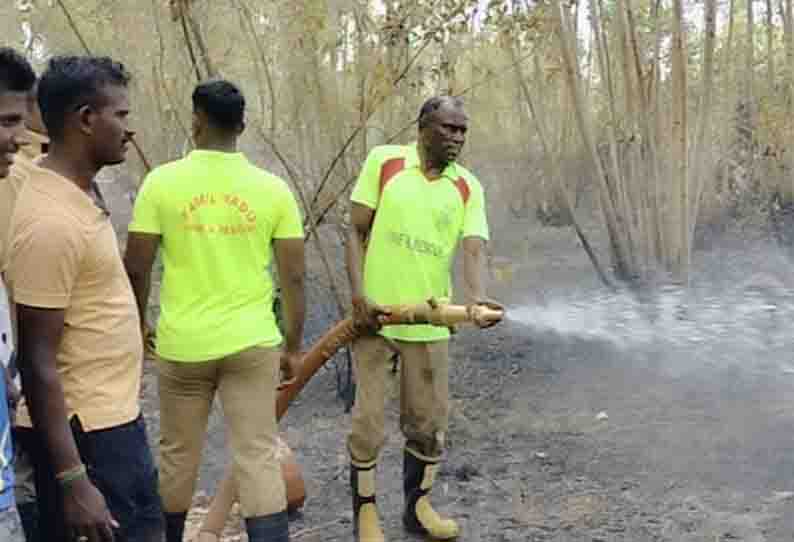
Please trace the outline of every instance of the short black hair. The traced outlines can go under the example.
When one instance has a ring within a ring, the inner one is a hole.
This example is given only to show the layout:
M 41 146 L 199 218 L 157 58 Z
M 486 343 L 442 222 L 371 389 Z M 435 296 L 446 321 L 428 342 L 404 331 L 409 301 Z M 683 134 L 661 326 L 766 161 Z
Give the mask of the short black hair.
M 28 91 L 28 102 L 29 110 L 32 111 L 34 107 L 38 106 L 38 97 L 37 99 L 38 92 L 38 88 L 39 80 L 38 77 Z
M 430 115 L 446 104 L 454 108 L 463 108 L 463 102 L 461 98 L 453 96 L 443 95 L 441 96 L 435 96 L 428 99 L 422 104 L 417 121 L 420 129 L 427 125 Z
M 228 81 L 217 79 L 198 84 L 193 93 L 192 98 L 194 110 L 199 110 L 205 113 L 210 121 L 214 126 L 223 130 L 236 131 L 243 125 L 246 102 L 244 95 L 236 85 Z
M 100 108 L 103 88 L 109 86 L 128 87 L 131 76 L 123 64 L 107 57 L 81 56 L 58 56 L 51 59 L 39 82 L 37 97 L 43 121 L 50 138 L 57 139 L 62 137 L 66 116 L 77 108 L 87 104 Z
M 36 81 L 36 75 L 30 64 L 24 56 L 12 48 L 6 47 L 0 47 L 0 92 L 14 92 L 27 93 L 32 89 Z

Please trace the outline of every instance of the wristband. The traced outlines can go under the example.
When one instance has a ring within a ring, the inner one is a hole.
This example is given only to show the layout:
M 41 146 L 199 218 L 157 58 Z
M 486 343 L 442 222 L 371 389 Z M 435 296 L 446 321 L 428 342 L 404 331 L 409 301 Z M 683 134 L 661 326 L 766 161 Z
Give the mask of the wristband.
M 74 482 L 83 478 L 87 477 L 87 467 L 83 464 L 82 464 L 56 474 L 56 478 L 62 489 L 67 490 Z

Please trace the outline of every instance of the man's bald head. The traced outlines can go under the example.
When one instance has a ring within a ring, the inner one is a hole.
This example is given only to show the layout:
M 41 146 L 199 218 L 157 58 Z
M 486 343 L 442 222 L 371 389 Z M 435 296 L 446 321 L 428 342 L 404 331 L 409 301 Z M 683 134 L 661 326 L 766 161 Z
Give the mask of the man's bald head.
M 436 112 L 442 109 L 451 109 L 463 112 L 464 107 L 462 99 L 452 96 L 442 95 L 432 97 L 424 102 L 420 109 L 418 120 L 419 129 L 423 129 L 433 117 Z
M 428 99 L 421 107 L 418 120 L 418 143 L 421 148 L 422 154 L 429 163 L 440 172 L 450 163 L 457 159 L 465 142 L 465 138 L 468 125 L 468 119 L 465 113 L 462 100 L 456 97 L 446 96 L 438 96 Z

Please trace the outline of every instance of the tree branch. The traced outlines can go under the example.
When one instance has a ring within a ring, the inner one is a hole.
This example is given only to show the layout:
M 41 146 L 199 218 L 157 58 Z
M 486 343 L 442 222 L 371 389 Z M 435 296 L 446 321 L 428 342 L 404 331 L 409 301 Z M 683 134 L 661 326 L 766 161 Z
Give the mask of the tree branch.
M 194 69 L 197 82 L 202 81 L 202 76 L 195 53 L 187 24 L 185 12 L 186 7 L 179 11 L 179 19 L 183 34 L 184 40 L 192 65 Z
M 65 4 L 63 0 L 57 0 L 58 4 L 65 16 L 70 27 L 80 43 L 87 55 L 92 55 L 92 53 L 73 19 L 70 11 Z M 136 140 L 132 136 L 131 141 L 136 152 L 144 166 L 147 173 L 152 170 L 152 167 Z

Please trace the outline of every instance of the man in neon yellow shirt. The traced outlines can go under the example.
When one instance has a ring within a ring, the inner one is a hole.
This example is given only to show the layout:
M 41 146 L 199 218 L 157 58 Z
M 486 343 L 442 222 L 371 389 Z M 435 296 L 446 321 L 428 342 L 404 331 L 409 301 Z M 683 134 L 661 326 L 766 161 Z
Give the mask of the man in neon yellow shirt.
M 304 315 L 304 247 L 302 223 L 297 203 L 284 181 L 252 165 L 237 149 L 237 141 L 244 128 L 245 98 L 236 86 L 223 80 L 199 84 L 193 95 L 193 136 L 197 148 L 185 158 L 157 168 L 146 177 L 136 201 L 125 258 L 143 322 L 149 292 L 150 274 L 158 247 L 162 247 L 164 272 L 160 296 L 161 312 L 156 332 L 161 410 L 160 489 L 166 518 L 167 542 L 182 542 L 186 515 L 192 500 L 208 418 L 216 389 L 219 394 L 228 426 L 239 498 L 250 542 L 283 542 L 289 540 L 285 489 L 277 456 L 276 394 L 280 366 L 287 374 L 295 371 L 302 338 Z M 273 313 L 273 283 L 268 269 L 275 255 L 285 308 L 285 347 L 281 350 L 282 338 Z
M 458 98 L 436 97 L 426 101 L 419 114 L 417 143 L 409 146 L 378 146 L 369 153 L 352 194 L 351 231 L 347 245 L 347 260 L 355 319 L 361 324 L 379 330 L 378 316 L 384 312 L 380 305 L 424 302 L 430 299 L 451 299 L 451 267 L 458 244 L 462 239 L 467 302 L 501 309 L 499 305 L 485 299 L 481 274 L 488 231 L 483 190 L 475 176 L 455 162 L 465 140 L 468 119 Z M 429 326 L 388 326 L 354 343 L 354 359 L 357 388 L 348 447 L 350 453 L 355 532 L 359 542 L 382 542 L 384 538 L 375 506 L 375 465 L 384 440 L 385 379 L 392 347 L 397 349 L 402 360 L 400 425 L 406 440 L 404 457 L 405 527 L 409 531 L 442 540 L 454 539 L 460 533 L 457 523 L 436 513 L 428 499 L 442 454 L 448 422 L 448 352 L 449 328 Z M 476 322 L 481 327 L 489 326 L 484 322 Z

